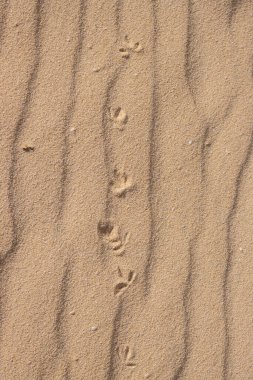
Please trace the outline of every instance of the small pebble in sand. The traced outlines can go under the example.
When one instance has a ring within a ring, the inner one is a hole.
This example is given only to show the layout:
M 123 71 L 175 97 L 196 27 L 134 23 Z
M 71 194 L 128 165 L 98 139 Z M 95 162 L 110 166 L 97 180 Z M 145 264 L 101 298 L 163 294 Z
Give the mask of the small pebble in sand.
M 98 72 L 102 69 L 99 67 L 95 68 L 93 68 L 92 71 L 94 72 Z
M 90 44 L 86 47 L 89 47 L 87 48 L 91 50 L 93 47 L 94 46 Z
M 240 249 L 238 250 L 243 251 L 243 248 L 241 247 L 238 248 Z
M 194 142 L 192 140 L 188 140 L 188 144 L 190 145 Z
M 70 130 L 70 132 L 75 132 L 77 130 L 73 127 L 71 127 Z
M 71 315 L 75 315 L 75 311 L 71 311 L 70 314 Z
M 91 329 L 91 331 L 95 332 L 96 330 L 97 332 L 98 327 L 96 326 L 92 326 Z

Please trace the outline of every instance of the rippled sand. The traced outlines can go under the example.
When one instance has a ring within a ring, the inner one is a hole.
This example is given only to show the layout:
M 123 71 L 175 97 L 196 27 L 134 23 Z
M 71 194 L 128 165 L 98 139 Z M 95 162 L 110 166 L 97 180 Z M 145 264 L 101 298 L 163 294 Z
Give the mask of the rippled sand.
M 253 0 L 1 0 L 0 6 L 0 299 L 0 379 L 8 380 L 253 380 L 253 155 L 253 88 L 252 84 L 253 42 Z

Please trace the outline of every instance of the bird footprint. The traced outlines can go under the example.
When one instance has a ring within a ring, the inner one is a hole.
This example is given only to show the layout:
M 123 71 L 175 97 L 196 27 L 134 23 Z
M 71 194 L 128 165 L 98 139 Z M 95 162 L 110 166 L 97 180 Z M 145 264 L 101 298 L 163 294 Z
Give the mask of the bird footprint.
M 135 367 L 136 365 L 134 358 L 135 360 L 135 353 L 133 349 L 129 346 L 127 345 L 120 350 L 118 348 L 118 352 L 120 357 L 123 362 L 124 360 L 125 365 L 131 367 Z
M 110 118 L 113 122 L 113 127 L 122 131 L 124 129 L 124 125 L 127 123 L 128 119 L 128 117 L 125 111 L 120 107 L 115 108 L 111 107 L 109 110 L 110 114 Z
M 129 37 L 127 34 L 124 39 L 124 46 L 126 47 L 121 47 L 119 50 L 120 53 L 122 58 L 126 58 L 126 59 L 130 57 L 130 53 L 133 52 L 138 53 L 142 51 L 143 51 L 143 49 L 142 45 L 138 42 L 137 42 L 130 38 Z
M 126 35 L 125 38 L 125 43 L 128 48 L 133 51 L 138 53 L 139 52 L 143 51 L 143 48 L 141 44 L 140 43 L 140 42 L 135 41 L 132 39 L 128 37 L 130 36 Z
M 129 240 L 130 234 L 127 232 L 124 237 L 125 238 L 121 238 L 121 236 L 120 231 L 118 226 L 114 226 L 112 230 L 108 236 L 108 244 L 110 249 L 112 249 L 117 256 L 120 256 L 124 254 L 126 246 Z
M 120 268 L 118 266 L 118 275 L 119 279 L 116 285 L 115 284 L 114 293 L 116 295 L 121 295 L 132 283 L 135 279 L 136 277 L 136 273 L 130 269 L 125 277 L 125 274 L 124 276 Z
M 133 188 L 133 182 L 131 176 L 128 176 L 124 170 L 122 169 L 115 169 L 113 173 L 113 178 L 111 182 L 112 187 L 112 191 L 115 195 L 120 197 L 124 195 L 125 195 L 125 193 Z
M 129 240 L 130 234 L 127 232 L 124 237 L 125 238 L 122 238 L 119 227 L 117 225 L 113 225 L 110 221 L 100 221 L 98 224 L 98 233 L 104 237 L 104 241 L 108 246 L 114 253 L 116 256 L 120 256 L 124 254 L 125 252 L 126 246 Z

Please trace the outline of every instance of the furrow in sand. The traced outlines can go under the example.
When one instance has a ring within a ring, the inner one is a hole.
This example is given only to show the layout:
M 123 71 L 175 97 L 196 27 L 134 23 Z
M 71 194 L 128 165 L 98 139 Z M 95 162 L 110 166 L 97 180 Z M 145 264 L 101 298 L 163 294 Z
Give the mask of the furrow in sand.
M 64 123 L 63 130 L 64 138 L 62 159 L 62 163 L 61 194 L 59 204 L 59 219 L 62 218 L 66 200 L 66 196 L 68 183 L 68 164 L 69 146 L 69 142 L 67 130 L 70 124 L 74 114 L 76 101 L 77 77 L 81 60 L 83 49 L 85 34 L 85 20 L 87 8 L 87 0 L 80 0 L 79 16 L 78 23 L 78 34 L 76 46 L 74 54 L 71 83 L 70 86 L 69 103 L 66 109 L 66 112 L 64 116 Z
M 57 364 L 57 356 L 64 355 L 65 378 L 66 380 L 70 379 L 70 364 L 67 351 L 66 353 L 66 337 L 64 331 L 66 319 L 66 309 L 69 284 L 71 273 L 71 266 L 69 262 L 67 262 L 64 272 L 62 276 L 60 286 L 59 284 L 58 306 L 56 309 L 55 323 L 56 341 L 57 348 L 55 360 L 55 364 Z
M 122 1 L 124 0 L 117 0 L 115 4 L 115 21 L 116 31 L 115 29 L 116 35 L 116 39 L 118 39 L 120 32 L 122 16 Z
M 236 178 L 236 184 L 233 201 L 227 223 L 228 255 L 228 259 L 226 275 L 224 283 L 224 294 L 226 298 L 226 316 L 229 336 L 225 359 L 226 375 L 228 379 L 238 377 L 248 379 L 252 379 L 252 351 L 251 347 L 252 335 L 252 306 L 251 302 L 252 286 L 252 254 L 252 207 L 251 202 L 252 196 L 252 180 L 250 174 L 252 170 L 252 117 L 250 110 L 252 109 L 252 44 L 253 28 L 252 19 L 253 15 L 252 10 L 252 1 L 247 1 L 243 2 L 239 1 L 235 10 L 231 24 L 232 35 L 236 43 L 239 52 L 238 59 L 240 66 L 240 80 L 241 88 L 245 90 L 245 95 L 241 97 L 243 108 L 240 114 L 238 113 L 239 125 L 243 124 L 244 116 L 249 129 L 248 134 L 251 138 L 251 140 L 246 150 L 245 157 Z
M 36 82 L 37 77 L 39 69 L 40 61 L 40 39 L 42 23 L 42 16 L 43 0 L 37 0 L 36 5 L 35 25 L 34 40 L 34 61 L 32 70 L 27 85 L 27 91 L 22 108 L 21 112 L 17 121 L 13 137 L 13 140 L 11 148 L 11 160 L 9 178 L 9 190 L 8 195 L 9 199 L 10 211 L 12 217 L 13 231 L 13 240 L 12 245 L 9 250 L 6 254 L 4 258 L 4 263 L 10 260 L 14 254 L 18 245 L 18 230 L 17 221 L 15 213 L 14 188 L 15 179 L 15 175 L 17 167 L 17 152 L 18 146 L 17 146 L 20 134 L 26 121 L 29 114 L 31 101 Z
M 7 22 L 9 7 L 10 0 L 5 0 L 1 2 L 0 7 L 0 52 L 1 54 L 1 49 L 3 44 L 5 31 L 6 26 Z
M 173 380 L 178 380 L 182 378 L 182 375 L 185 369 L 189 353 L 190 347 L 189 321 L 190 317 L 190 311 L 189 298 L 191 289 L 193 270 L 195 245 L 196 241 L 194 240 L 189 246 L 188 254 L 189 258 L 188 269 L 188 275 L 186 279 L 185 290 L 184 288 L 183 296 L 184 318 L 184 334 L 183 338 L 184 342 L 184 354 L 180 364 L 175 372 L 175 375 L 173 376 Z
M 193 67 L 191 59 L 192 49 L 192 41 L 194 37 L 194 31 L 192 23 L 192 0 L 188 0 L 187 5 L 187 15 L 188 13 L 187 22 L 187 36 L 185 50 L 185 71 L 184 69 L 185 73 L 186 82 L 194 103 L 195 105 L 195 95 L 193 91 L 191 80 L 192 75 Z
M 157 40 L 158 25 L 156 3 L 151 0 L 152 8 L 152 23 L 153 27 L 152 46 L 152 59 L 151 63 L 152 77 L 152 107 L 151 122 L 149 128 L 149 175 L 148 198 L 149 202 L 150 224 L 149 228 L 150 228 L 149 246 L 147 252 L 147 256 L 145 268 L 145 286 L 146 298 L 150 291 L 152 272 L 153 256 L 154 252 L 155 238 L 154 234 L 155 230 L 154 211 L 153 197 L 154 187 L 154 169 L 155 165 L 156 145 L 156 140 L 155 131 L 157 120 L 157 114 L 159 110 L 157 87 L 157 71 L 156 62 Z
M 63 329 L 63 325 L 65 320 L 65 312 L 67 300 L 67 295 L 71 271 L 69 263 L 67 263 L 66 267 L 61 280 L 59 295 L 58 304 L 55 320 L 55 329 L 57 337 L 57 340 L 58 350 L 64 350 L 65 346 L 65 341 Z
M 204 193 L 206 177 L 206 160 L 207 162 L 206 142 L 208 138 L 209 132 L 209 127 L 207 126 L 204 130 L 201 146 L 200 162 L 201 170 L 201 187 L 199 200 L 200 206 L 200 224 L 199 229 L 195 237 L 190 240 L 189 245 L 189 260 L 188 275 L 186 281 L 185 288 L 183 296 L 183 301 L 185 313 L 185 317 L 184 346 L 185 353 L 181 364 L 178 369 L 175 375 L 174 380 L 178 380 L 183 378 L 183 375 L 187 365 L 187 361 L 189 357 L 190 353 L 191 345 L 190 322 L 191 314 L 191 299 L 192 285 L 194 278 L 194 269 L 196 264 L 195 259 L 196 249 L 198 240 L 201 235 L 203 231 L 204 220 L 203 215 L 203 205 Z
M 224 379 L 228 379 L 229 370 L 230 348 L 230 331 L 229 320 L 228 315 L 231 310 L 228 297 L 229 285 L 228 281 L 230 273 L 232 269 L 233 253 L 233 246 L 231 240 L 232 226 L 235 215 L 237 211 L 242 181 L 244 179 L 244 175 L 249 163 L 253 150 L 253 132 L 251 132 L 250 142 L 247 149 L 244 159 L 239 169 L 239 172 L 237 176 L 236 181 L 232 205 L 228 215 L 226 223 L 227 229 L 227 251 L 228 251 L 225 269 L 223 286 L 224 308 L 225 330 L 225 341 L 224 364 Z
M 238 201 L 235 214 L 231 224 L 230 237 L 230 243 L 232 250 L 230 256 L 230 268 L 227 278 L 227 287 L 226 291 L 228 312 L 227 314 L 229 329 L 229 342 L 227 364 L 227 379 L 239 377 L 245 379 L 252 379 L 252 354 L 251 345 L 253 332 L 252 319 L 252 305 L 251 298 L 253 286 L 252 271 L 253 266 L 252 247 L 252 219 L 252 198 L 253 190 L 252 171 L 253 157 L 252 153 L 249 162 L 245 168 L 238 196 Z
M 230 25 L 232 24 L 234 15 L 235 15 L 242 1 L 243 0 L 229 0 L 231 1 L 229 13 L 228 17 L 228 21 Z
M 120 329 L 121 320 L 122 318 L 123 304 L 122 300 L 120 300 L 117 307 L 115 314 L 114 320 L 113 321 L 111 338 L 110 347 L 110 357 L 108 365 L 108 368 L 106 376 L 106 380 L 114 380 L 115 378 L 115 370 L 117 365 L 119 352 L 117 352 L 118 346 L 118 340 Z

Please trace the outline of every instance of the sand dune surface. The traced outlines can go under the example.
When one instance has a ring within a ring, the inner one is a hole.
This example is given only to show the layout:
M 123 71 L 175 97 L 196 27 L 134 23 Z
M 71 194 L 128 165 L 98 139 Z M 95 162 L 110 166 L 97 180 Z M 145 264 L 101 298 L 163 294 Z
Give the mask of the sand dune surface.
M 253 58 L 253 0 L 1 0 L 0 5 L 0 332 L 0 380 L 253 380 L 253 375 L 253 91 L 252 80 Z

